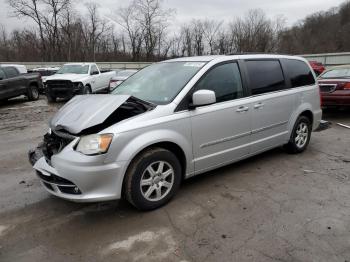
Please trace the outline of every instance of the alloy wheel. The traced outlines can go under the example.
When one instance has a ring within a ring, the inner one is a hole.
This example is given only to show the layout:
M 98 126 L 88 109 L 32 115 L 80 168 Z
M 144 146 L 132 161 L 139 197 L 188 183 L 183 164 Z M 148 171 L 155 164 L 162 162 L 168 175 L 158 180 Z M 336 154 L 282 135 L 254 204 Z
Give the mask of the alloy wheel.
M 303 148 L 307 142 L 308 140 L 309 133 L 309 129 L 306 123 L 302 122 L 300 122 L 296 130 L 296 132 L 295 143 L 298 148 Z
M 174 183 L 174 170 L 172 166 L 168 163 L 164 161 L 158 161 L 150 164 L 145 170 L 142 175 L 140 182 L 140 187 L 143 197 L 149 201 L 157 201 L 161 200 L 168 195 L 172 188 Z

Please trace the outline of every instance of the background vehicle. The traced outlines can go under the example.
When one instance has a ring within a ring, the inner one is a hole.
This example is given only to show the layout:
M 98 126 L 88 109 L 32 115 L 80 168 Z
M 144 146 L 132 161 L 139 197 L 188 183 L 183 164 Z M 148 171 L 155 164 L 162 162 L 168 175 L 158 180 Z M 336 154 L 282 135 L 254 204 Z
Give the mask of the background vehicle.
M 21 74 L 17 66 L 13 65 L 2 65 L 0 68 L 0 100 L 5 100 L 22 95 L 27 96 L 29 100 L 37 100 L 39 97 L 39 91 L 42 87 L 42 81 L 39 73 L 32 73 L 28 74 L 24 73 Z M 26 72 L 23 67 L 19 67 L 22 72 Z
M 350 66 L 338 66 L 340 67 L 335 67 L 326 71 L 320 75 L 318 79 L 322 101 L 322 106 L 350 106 Z
M 45 82 L 47 77 L 55 74 L 60 68 L 61 67 L 48 67 L 46 68 L 35 68 L 31 71 L 33 72 L 37 72 L 41 75 L 43 83 L 44 82 Z
M 17 70 L 20 74 L 24 74 L 28 73 L 28 71 L 25 65 L 13 64 L 1 64 L 0 66 L 3 67 L 13 67 L 17 69 Z
M 111 92 L 118 86 L 127 79 L 138 71 L 139 70 L 124 70 L 117 72 L 116 76 L 115 76 L 110 80 L 109 87 L 109 92 Z
M 37 157 L 36 151 L 31 151 L 29 157 L 46 189 L 54 195 L 74 201 L 97 201 L 119 199 L 123 192 L 130 203 L 142 210 L 154 209 L 168 202 L 179 188 L 182 179 L 197 175 L 283 145 L 289 153 L 301 153 L 306 149 L 311 137 L 311 132 L 319 126 L 321 115 L 319 89 L 311 68 L 305 59 L 289 56 L 267 55 L 239 55 L 233 56 L 188 57 L 152 64 L 131 77 L 113 91 L 112 95 L 77 96 L 59 110 L 50 123 L 50 129 L 39 148 L 43 153 Z
M 108 89 L 109 82 L 112 77 L 116 75 L 116 71 L 100 71 L 98 67 L 95 63 L 71 63 L 63 65 L 54 75 L 46 77 L 45 86 L 46 94 L 49 102 L 54 102 L 58 98 L 63 98 L 68 99 L 72 97 L 77 94 L 89 94 L 94 93 Z
M 42 82 L 45 83 L 47 77 L 55 74 L 60 68 L 58 67 L 50 67 L 46 68 L 36 68 L 30 71 L 35 72 L 36 72 L 40 74 L 42 79 Z M 40 94 L 41 93 L 44 93 L 44 90 L 43 85 L 41 89 L 39 89 Z
M 317 76 L 324 72 L 326 69 L 324 65 L 320 62 L 314 61 L 309 61 L 309 63 Z

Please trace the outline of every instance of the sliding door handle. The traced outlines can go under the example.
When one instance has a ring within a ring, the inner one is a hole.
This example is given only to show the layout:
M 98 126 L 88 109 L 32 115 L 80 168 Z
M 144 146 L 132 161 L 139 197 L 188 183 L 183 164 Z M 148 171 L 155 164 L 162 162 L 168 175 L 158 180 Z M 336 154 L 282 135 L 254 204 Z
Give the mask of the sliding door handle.
M 247 112 L 249 109 L 249 107 L 245 106 L 240 106 L 237 110 L 236 108 L 236 112 L 240 113 Z
M 264 107 L 264 104 L 260 102 L 260 103 L 254 105 L 254 109 L 259 109 Z

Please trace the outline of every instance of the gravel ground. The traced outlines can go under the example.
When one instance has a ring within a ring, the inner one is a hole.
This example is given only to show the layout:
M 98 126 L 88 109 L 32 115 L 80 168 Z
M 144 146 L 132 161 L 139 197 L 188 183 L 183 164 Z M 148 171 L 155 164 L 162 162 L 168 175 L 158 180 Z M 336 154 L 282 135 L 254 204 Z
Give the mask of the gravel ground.
M 350 125 L 350 110 L 335 110 L 327 112 L 324 118 L 334 123 L 332 128 L 320 133 L 314 133 L 308 151 L 299 155 L 289 155 L 279 148 L 255 157 L 185 181 L 176 197 L 167 206 L 152 212 L 140 213 L 124 201 L 93 204 L 80 204 L 68 202 L 49 195 L 40 185 L 27 159 L 27 151 L 38 143 L 47 129 L 47 121 L 63 103 L 48 106 L 44 98 L 35 102 L 26 102 L 24 98 L 18 98 L 0 106 L 0 261 L 241 261 L 337 261 L 341 262 L 350 261 L 350 130 L 336 125 L 339 122 Z

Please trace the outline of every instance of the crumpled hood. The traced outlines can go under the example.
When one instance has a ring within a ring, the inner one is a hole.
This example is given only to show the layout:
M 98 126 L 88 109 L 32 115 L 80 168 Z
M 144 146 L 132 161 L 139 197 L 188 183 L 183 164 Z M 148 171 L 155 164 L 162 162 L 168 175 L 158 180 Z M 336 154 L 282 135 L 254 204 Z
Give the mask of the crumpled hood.
M 128 95 L 78 95 L 73 98 L 60 109 L 52 119 L 50 123 L 51 129 L 56 130 L 64 129 L 65 130 L 72 134 L 78 134 L 85 129 L 98 125 L 102 123 L 119 107 L 131 97 Z
M 51 76 L 48 76 L 45 80 L 45 81 L 52 80 L 68 80 L 74 82 L 74 81 L 78 81 L 84 79 L 88 76 L 90 76 L 87 74 L 55 74 Z

